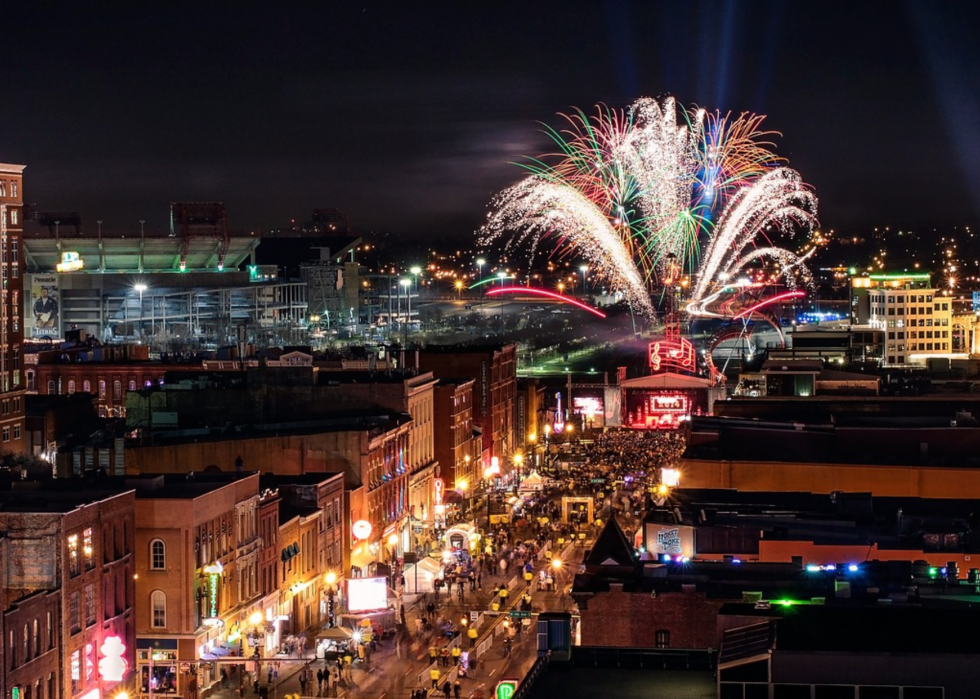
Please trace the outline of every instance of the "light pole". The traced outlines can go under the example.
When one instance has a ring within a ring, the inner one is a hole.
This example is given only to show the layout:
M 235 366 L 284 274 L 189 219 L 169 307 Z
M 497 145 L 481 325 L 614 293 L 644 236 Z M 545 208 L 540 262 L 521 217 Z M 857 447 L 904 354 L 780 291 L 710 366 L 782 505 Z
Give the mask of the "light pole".
M 478 278 L 477 282 L 482 280 L 482 268 L 486 262 L 484 258 L 476 258 L 476 264 L 478 268 Z
M 415 290 L 416 295 L 418 292 L 418 277 L 422 271 L 421 267 L 417 266 L 413 266 L 410 270 L 414 278 L 414 284 Z
M 407 299 L 407 322 L 406 322 L 404 335 L 405 339 L 405 345 L 408 346 L 409 326 L 411 322 L 411 289 L 412 281 L 409 279 L 401 279 L 399 283 L 403 287 L 405 288 L 405 292 Z
M 140 339 L 142 342 L 143 332 L 143 294 L 149 287 L 144 283 L 138 283 L 134 285 L 134 289 L 139 293 L 139 304 L 140 308 L 139 317 L 139 333 Z
M 586 279 L 586 275 L 589 269 L 587 265 L 582 265 L 579 269 L 582 277 L 583 287 L 583 296 L 587 295 Z
M 504 294 L 500 293 L 500 324 L 501 336 L 504 331 Z M 502 289 L 504 285 L 504 281 L 508 276 L 505 271 L 498 271 L 497 276 L 500 281 L 501 287 Z

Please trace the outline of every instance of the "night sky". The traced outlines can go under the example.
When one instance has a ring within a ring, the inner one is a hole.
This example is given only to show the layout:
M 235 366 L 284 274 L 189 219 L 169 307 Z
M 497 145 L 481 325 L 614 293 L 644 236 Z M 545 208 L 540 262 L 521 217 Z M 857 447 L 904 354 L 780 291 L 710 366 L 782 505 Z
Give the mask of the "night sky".
M 538 122 L 558 123 L 554 113 L 601 102 L 621 108 L 638 96 L 675 95 L 681 103 L 768 114 L 767 127 L 783 132 L 777 148 L 818 192 L 824 227 L 974 223 L 980 212 L 980 13 L 975 2 L 688 2 L 344 2 L 333 0 L 301 3 L 131 3 L 40 3 L 4 11 L 0 27 L 4 106 L 0 111 L 0 161 L 27 164 L 25 192 L 41 211 L 80 211 L 89 231 L 102 218 L 106 232 L 136 230 L 142 217 L 150 230 L 166 228 L 170 200 L 224 200 L 233 229 L 263 229 L 305 219 L 313 207 L 338 207 L 360 231 L 375 229 L 469 239 L 493 193 L 522 177 L 512 162 L 549 149 Z

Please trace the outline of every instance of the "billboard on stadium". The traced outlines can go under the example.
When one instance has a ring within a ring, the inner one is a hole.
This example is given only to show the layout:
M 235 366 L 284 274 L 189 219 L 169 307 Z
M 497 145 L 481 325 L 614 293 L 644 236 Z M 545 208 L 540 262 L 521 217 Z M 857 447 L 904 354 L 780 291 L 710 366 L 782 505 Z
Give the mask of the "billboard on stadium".
M 60 304 L 57 274 L 33 274 L 31 281 L 31 289 L 30 306 L 28 310 L 31 324 L 30 337 L 61 338 Z

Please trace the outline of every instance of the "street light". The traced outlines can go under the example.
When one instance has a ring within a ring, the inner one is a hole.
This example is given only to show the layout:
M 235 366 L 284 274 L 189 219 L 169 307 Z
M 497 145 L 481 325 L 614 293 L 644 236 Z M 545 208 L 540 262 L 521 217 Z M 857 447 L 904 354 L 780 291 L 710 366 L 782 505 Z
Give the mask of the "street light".
M 461 297 L 461 292 L 463 288 L 464 284 L 462 280 L 457 280 L 454 285 L 457 292 L 457 299 L 459 300 Z
M 411 296 L 410 289 L 412 282 L 410 279 L 401 279 L 399 282 L 402 287 L 404 287 L 407 299 L 407 323 L 405 327 L 405 344 L 408 345 L 409 325 L 411 322 L 412 313 L 411 308 Z
M 144 283 L 138 283 L 134 285 L 134 289 L 139 293 L 140 317 L 139 322 L 140 338 L 142 341 L 143 331 L 143 293 L 148 290 L 148 286 Z
M 482 280 L 482 268 L 486 262 L 484 258 L 476 258 L 476 264 L 478 268 L 478 275 Z

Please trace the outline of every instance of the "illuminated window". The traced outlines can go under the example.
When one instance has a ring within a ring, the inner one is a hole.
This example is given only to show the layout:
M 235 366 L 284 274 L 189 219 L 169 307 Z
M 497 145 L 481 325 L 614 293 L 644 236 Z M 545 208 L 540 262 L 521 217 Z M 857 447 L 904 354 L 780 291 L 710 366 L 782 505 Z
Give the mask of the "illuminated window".
M 122 384 L 120 380 L 114 380 L 113 385 L 113 401 L 120 401 L 122 398 Z
M 68 392 L 70 395 L 75 393 L 76 389 L 76 384 L 75 380 L 69 380 L 68 385 Z
M 17 208 L 10 211 L 10 219 L 11 225 L 17 225 L 19 217 Z
M 71 654 L 70 668 L 71 676 L 71 688 L 72 694 L 78 693 L 81 683 L 81 651 L 78 650 Z
M 151 593 L 151 600 L 152 620 L 151 624 L 153 628 L 166 628 L 166 596 L 164 592 L 160 590 L 156 590 Z
M 68 537 L 69 575 L 72 576 L 78 575 L 80 571 L 79 546 L 78 535 L 72 535 Z
M 14 198 L 18 197 L 18 192 L 19 184 L 17 180 L 12 180 L 10 184 L 11 184 L 11 197 Z
M 85 559 L 85 569 L 90 571 L 94 566 L 94 554 L 93 531 L 91 528 L 86 528 L 83 532 L 83 552 Z
M 87 393 L 91 393 L 91 382 L 87 380 L 86 380 L 84 381 L 83 382 L 83 392 Z
M 106 384 L 105 380 L 99 380 L 98 384 L 99 390 L 99 399 L 105 399 L 106 395 Z
M 166 555 L 165 544 L 161 539 L 156 539 L 151 542 L 151 555 L 150 566 L 151 570 L 165 570 L 166 566 Z

